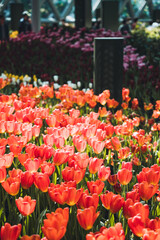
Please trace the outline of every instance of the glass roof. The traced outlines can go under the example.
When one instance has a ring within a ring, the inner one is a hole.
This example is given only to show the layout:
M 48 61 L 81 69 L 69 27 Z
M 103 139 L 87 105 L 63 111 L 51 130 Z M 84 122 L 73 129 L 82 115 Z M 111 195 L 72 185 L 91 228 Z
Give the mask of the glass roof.
M 68 21 L 74 21 L 75 17 L 74 16 L 74 0 L 40 0 L 41 6 L 41 20 L 50 21 L 54 22 L 63 18 L 64 18 Z M 130 6 L 134 16 L 136 18 L 139 13 L 142 19 L 147 19 L 151 18 L 150 9 L 150 8 L 148 4 L 150 2 L 152 9 L 160 9 L 160 0 L 153 0 L 149 1 L 145 0 L 130 0 L 126 1 L 122 0 L 119 0 L 120 12 L 119 18 L 121 19 L 121 18 L 126 16 L 130 16 L 129 8 L 127 4 L 131 2 Z M 10 17 L 10 3 L 15 2 L 16 1 L 10 0 L 11 1 L 6 0 L 2 0 L 0 6 L 1 4 L 0 8 L 1 10 L 1 7 L 5 6 L 4 11 L 6 15 L 6 17 Z M 101 0 L 92 0 L 92 15 L 94 18 L 96 8 L 101 5 L 100 4 Z M 24 5 L 24 10 L 28 10 L 31 14 L 32 9 L 31 8 L 31 0 L 21 0 L 21 1 Z

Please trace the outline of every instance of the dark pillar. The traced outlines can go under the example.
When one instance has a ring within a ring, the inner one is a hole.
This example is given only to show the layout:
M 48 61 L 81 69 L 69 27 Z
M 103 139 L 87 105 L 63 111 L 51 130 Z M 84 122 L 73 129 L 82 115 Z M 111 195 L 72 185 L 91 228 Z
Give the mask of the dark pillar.
M 118 31 L 119 22 L 118 17 L 119 19 L 119 1 L 115 0 L 116 1 L 110 0 L 102 0 L 101 5 L 101 11 L 102 27 L 105 28 L 107 30 L 109 29 L 113 31 Z
M 153 12 L 153 20 L 154 22 L 158 20 L 160 21 L 160 9 L 154 9 Z
M 94 82 L 93 82 L 95 94 L 99 94 L 103 92 L 102 91 L 107 89 L 110 90 L 111 96 L 111 98 L 115 98 L 115 100 L 121 103 L 122 101 L 122 92 L 123 70 L 123 38 L 95 38 L 94 41 Z
M 18 30 L 19 26 L 19 22 L 22 17 L 22 12 L 24 11 L 24 7 L 22 3 L 11 3 L 10 5 L 11 21 L 11 29 L 14 30 Z
M 32 0 L 32 30 L 36 33 L 40 31 L 40 0 Z
M 87 27 L 87 28 L 91 28 L 92 24 L 92 19 L 91 4 L 91 0 L 75 0 L 75 24 L 76 28 Z

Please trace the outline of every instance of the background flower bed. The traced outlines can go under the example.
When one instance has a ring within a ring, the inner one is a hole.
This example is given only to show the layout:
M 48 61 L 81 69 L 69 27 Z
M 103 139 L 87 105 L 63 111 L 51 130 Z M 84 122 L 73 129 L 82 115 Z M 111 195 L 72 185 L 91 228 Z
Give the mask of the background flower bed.
M 160 68 L 160 47 L 159 43 L 160 39 L 160 27 L 155 27 L 151 29 L 149 29 L 143 26 L 144 25 L 139 25 L 141 26 L 137 26 L 133 31 L 132 29 L 132 36 L 129 40 L 128 38 L 128 43 L 129 43 L 134 47 L 135 47 L 140 55 L 146 55 L 147 58 L 150 63 Z
M 91 89 L 86 92 L 75 90 L 65 85 L 55 92 L 53 87 L 43 86 L 38 88 L 31 85 L 22 85 L 18 94 L 0 95 L 0 132 L 1 136 L 0 143 L 1 158 L 0 173 L 1 216 L 0 221 L 5 228 L 1 228 L 1 239 L 6 239 L 12 231 L 7 223 L 14 225 L 14 234 L 11 238 L 16 240 L 20 234 L 21 239 L 28 239 L 26 235 L 37 234 L 36 239 L 56 239 L 61 239 L 65 233 L 64 239 L 98 239 L 101 235 L 101 239 L 110 239 L 114 236 L 120 239 L 159 239 L 160 234 L 159 230 L 160 214 L 159 202 L 160 198 L 159 184 L 160 176 L 160 154 L 159 133 L 160 101 L 156 100 L 156 105 L 144 103 L 143 109 L 139 109 L 138 98 L 130 99 L 129 89 L 123 89 L 122 94 L 123 101 L 121 110 L 116 109 L 118 104 L 114 99 L 110 99 L 110 94 L 108 90 L 96 97 Z M 98 103 L 100 107 L 97 113 L 94 109 Z M 30 208 L 31 198 L 36 200 Z M 52 235 L 49 234 L 52 229 Z M 31 239 L 35 239 L 33 235 Z
M 86 88 L 88 87 L 88 83 L 93 81 L 93 42 L 95 37 L 109 37 L 122 36 L 118 31 L 117 33 L 100 29 L 96 31 L 84 29 L 77 31 L 70 29 L 61 29 L 54 31 L 48 30 L 47 33 L 42 32 L 39 34 L 32 33 L 28 35 L 21 35 L 20 37 L 10 40 L 8 44 L 1 44 L 0 51 L 1 56 L 0 63 L 0 67 L 2 72 L 6 71 L 13 74 L 28 74 L 31 76 L 35 74 L 43 80 L 47 80 L 52 81 L 53 75 L 58 75 L 60 83 L 64 83 L 68 80 L 75 82 L 82 81 L 82 86 Z M 131 91 L 131 96 L 136 95 L 140 100 L 147 97 L 146 101 L 155 101 L 159 93 L 160 85 L 160 78 L 159 67 L 156 67 L 149 62 L 145 55 L 140 56 L 137 50 L 127 45 L 128 41 L 132 42 L 132 39 L 125 39 L 124 44 L 124 87 L 129 87 Z M 142 94 L 141 87 L 146 90 Z

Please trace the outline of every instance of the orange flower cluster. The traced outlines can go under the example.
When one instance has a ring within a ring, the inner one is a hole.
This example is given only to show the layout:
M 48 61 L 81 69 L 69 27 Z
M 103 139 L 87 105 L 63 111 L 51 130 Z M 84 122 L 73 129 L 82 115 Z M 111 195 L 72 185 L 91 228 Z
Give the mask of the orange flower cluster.
M 113 239 L 125 239 L 126 227 L 120 224 L 126 221 L 133 234 L 145 240 L 152 239 L 158 240 L 160 235 L 159 203 L 160 195 L 159 185 L 160 177 L 159 134 L 159 119 L 160 102 L 157 101 L 155 107 L 150 104 L 144 104 L 145 115 L 149 111 L 153 111 L 152 117 L 147 119 L 139 113 L 140 109 L 136 98 L 131 101 L 129 90 L 124 88 L 122 92 L 122 109 L 116 110 L 118 104 L 114 99 L 110 99 L 110 93 L 107 89 L 97 96 L 90 90 L 86 92 L 75 90 L 66 85 L 62 86 L 58 91 L 54 91 L 53 87 L 47 87 L 35 88 L 31 85 L 26 86 L 22 85 L 19 93 L 19 97 L 14 94 L 10 96 L 4 95 L 0 96 L 0 181 L 2 188 L 2 206 L 8 206 L 10 199 L 14 205 L 15 198 L 15 212 L 19 209 L 20 214 L 29 219 L 34 219 L 43 218 L 45 214 L 47 218 L 39 223 L 43 233 L 37 236 L 32 232 L 24 232 L 25 227 L 20 224 L 11 226 L 8 222 L 10 212 L 4 215 L 1 231 L 1 239 L 17 239 L 20 235 L 22 240 L 32 239 L 55 240 L 61 240 L 67 231 L 67 224 L 70 225 L 69 215 L 74 214 L 73 224 L 78 224 L 86 231 L 94 227 L 96 221 L 102 220 L 104 225 L 108 223 L 108 228 L 102 227 L 98 232 L 86 234 L 86 240 Z M 110 219 L 106 219 L 110 215 L 115 215 L 115 223 L 113 227 Z M 92 111 L 97 103 L 102 105 L 97 112 Z M 54 100 L 61 102 L 53 108 L 50 106 Z M 3 197 L 4 191 L 12 196 Z M 131 106 L 133 112 L 131 114 L 129 106 Z M 82 114 L 86 108 L 88 113 Z M 151 210 L 149 206 L 154 202 Z M 120 221 L 116 223 L 118 215 Z M 33 234 L 31 236 L 25 235 L 29 233 Z M 46 212 L 49 208 L 51 213 Z M 29 220 L 25 221 L 26 226 Z M 67 204 L 70 208 L 65 208 Z

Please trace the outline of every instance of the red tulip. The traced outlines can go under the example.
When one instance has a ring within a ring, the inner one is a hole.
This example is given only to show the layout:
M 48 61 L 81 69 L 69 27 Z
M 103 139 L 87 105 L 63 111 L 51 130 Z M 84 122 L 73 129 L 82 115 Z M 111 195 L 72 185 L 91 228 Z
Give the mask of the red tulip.
M 1 240 L 17 240 L 20 234 L 22 226 L 21 225 L 21 224 L 11 226 L 9 223 L 5 223 L 5 225 L 1 227 Z
M 21 184 L 22 188 L 27 189 L 31 187 L 34 182 L 34 174 L 28 171 L 24 172 L 21 174 Z
M 31 197 L 29 196 L 25 196 L 24 198 L 20 197 L 14 201 L 16 201 L 16 203 L 17 207 L 20 212 L 23 216 L 27 216 L 31 214 L 31 212 L 32 214 L 34 210 L 36 205 L 36 200 L 31 199 Z
M 48 190 L 48 186 L 49 188 L 50 181 L 49 177 L 47 173 L 43 173 L 38 172 L 34 173 L 34 182 L 35 186 L 41 190 L 43 192 L 47 192 Z

